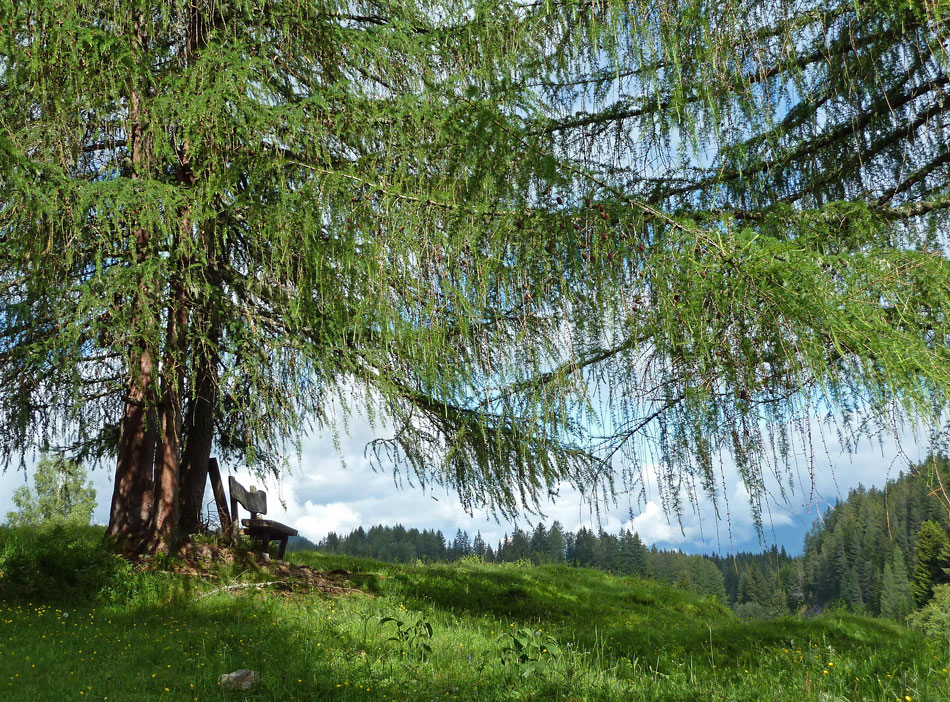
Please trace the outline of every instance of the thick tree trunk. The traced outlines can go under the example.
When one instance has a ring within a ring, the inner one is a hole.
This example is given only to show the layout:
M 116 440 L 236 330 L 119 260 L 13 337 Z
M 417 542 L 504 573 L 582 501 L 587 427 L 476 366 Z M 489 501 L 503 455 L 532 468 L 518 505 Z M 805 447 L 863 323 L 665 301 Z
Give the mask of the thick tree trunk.
M 147 532 L 152 512 L 152 472 L 157 433 L 157 416 L 150 401 L 150 386 L 154 369 L 151 355 L 146 349 L 133 354 L 131 365 L 138 364 L 138 373 L 132 378 L 120 427 L 117 464 L 109 523 L 107 533 L 115 542 L 117 548 L 123 552 L 135 552 Z
M 217 356 L 210 345 L 198 351 L 197 365 L 195 373 L 195 386 L 189 403 L 183 431 L 186 438 L 181 467 L 181 503 L 180 526 L 183 533 L 197 533 L 201 527 L 201 514 L 208 475 L 208 468 L 213 442 L 214 408 L 217 396 Z
M 155 370 L 153 353 L 143 339 L 139 339 L 138 347 L 133 346 L 129 353 L 128 392 L 120 429 L 115 480 L 107 535 L 113 539 L 118 550 L 130 554 L 138 552 L 147 537 L 152 517 L 152 475 L 158 426 L 158 417 L 155 408 L 153 388 Z M 130 160 L 132 165 L 130 177 L 134 179 L 141 178 L 149 169 L 151 156 L 144 126 L 144 111 L 141 94 L 134 89 L 129 93 L 129 114 L 128 127 Z M 151 233 L 147 228 L 137 227 L 134 231 L 138 264 L 147 258 Z M 136 54 L 143 49 L 144 18 L 137 15 L 131 43 Z M 151 292 L 147 281 L 143 279 L 139 284 L 133 304 L 141 311 L 146 307 Z
M 183 282 L 176 278 L 171 282 L 165 344 L 162 367 L 161 438 L 155 464 L 155 472 L 152 535 L 149 550 L 165 552 L 175 547 L 178 536 L 180 461 L 182 422 L 182 398 L 184 390 L 184 371 L 188 314 L 186 296 Z M 182 225 L 182 236 L 190 235 L 190 222 L 185 218 Z
M 173 397 L 167 397 L 162 405 L 162 438 L 156 458 L 156 472 L 154 484 L 153 511 L 153 523 L 151 529 L 151 544 L 149 550 L 153 551 L 160 550 L 164 552 L 173 547 L 178 523 L 179 438 L 180 431 L 177 411 L 175 405 L 177 393 L 172 392 Z
M 188 301 L 182 281 L 178 280 L 172 286 L 172 302 L 168 310 L 167 352 L 164 363 L 163 443 L 160 461 L 156 463 L 155 508 L 154 528 L 157 548 L 165 551 L 178 537 L 194 531 L 196 515 L 200 513 L 200 494 L 197 511 L 193 516 L 191 502 L 182 496 L 193 494 L 196 475 L 189 479 L 198 460 L 203 467 L 202 490 L 211 448 L 211 410 L 215 398 L 202 402 L 201 391 L 207 391 L 201 362 L 196 370 L 196 399 L 189 408 L 189 423 L 182 422 L 182 410 L 184 397 L 185 355 L 187 349 Z M 191 64 L 198 48 L 204 45 L 205 9 L 201 3 L 191 3 L 184 48 L 184 60 Z M 189 141 L 185 139 L 178 147 L 177 183 L 190 190 L 195 184 L 195 173 L 192 166 Z M 188 206 L 179 209 L 180 222 L 179 240 L 184 241 L 195 236 Z M 195 263 L 190 258 L 179 262 L 180 270 L 187 270 Z M 182 493 L 183 482 L 188 490 Z
M 193 324 L 198 336 L 203 332 L 208 335 L 193 345 L 195 369 L 192 389 L 183 428 L 184 440 L 179 479 L 179 525 L 183 534 L 195 533 L 200 530 L 204 491 L 213 441 L 214 408 L 217 392 L 217 367 L 218 359 L 216 349 L 218 337 L 216 320 L 212 321 L 207 298 L 198 302 Z M 185 47 L 185 60 L 191 62 L 196 52 L 206 44 L 206 18 L 201 6 L 196 3 L 190 6 L 187 41 Z M 204 254 L 204 277 L 206 282 L 213 279 L 215 254 L 213 233 L 199 225 L 200 247 Z M 189 144 L 185 140 L 179 156 L 178 182 L 185 187 L 194 187 L 195 175 L 189 155 Z
M 212 359 L 206 373 L 212 376 L 211 382 L 199 380 L 199 392 L 204 401 L 196 405 L 192 428 L 197 429 L 195 441 L 184 441 L 182 413 L 187 362 L 185 352 L 188 344 L 189 302 L 184 278 L 195 262 L 190 259 L 175 261 L 182 274 L 173 276 L 167 288 L 151 288 L 143 281 L 134 304 L 144 310 L 148 304 L 165 306 L 167 310 L 166 331 L 160 369 L 154 368 L 155 358 L 144 352 L 139 362 L 148 372 L 134 373 L 122 428 L 109 533 L 117 538 L 123 551 L 133 553 L 166 551 L 174 547 L 180 532 L 182 465 L 182 446 L 188 444 L 190 464 L 202 465 L 202 483 L 205 479 L 210 452 L 217 359 Z M 146 114 L 142 94 L 133 89 L 129 95 L 129 145 L 133 178 L 141 178 L 155 165 L 144 127 Z M 192 61 L 197 49 L 205 43 L 205 5 L 196 2 L 191 5 L 184 50 L 186 61 Z M 177 181 L 184 188 L 194 188 L 195 174 L 191 164 L 189 144 L 186 139 L 178 148 Z M 178 212 L 180 224 L 177 245 L 195 236 L 188 205 L 182 205 Z M 132 41 L 133 55 L 142 51 L 146 40 L 144 18 L 140 15 L 136 18 Z M 150 231 L 136 230 L 139 263 L 149 255 Z M 154 387 L 159 377 L 161 381 L 160 398 L 154 398 Z M 175 245 L 172 250 L 172 256 L 191 248 Z M 158 294 L 168 294 L 160 303 L 153 299 Z

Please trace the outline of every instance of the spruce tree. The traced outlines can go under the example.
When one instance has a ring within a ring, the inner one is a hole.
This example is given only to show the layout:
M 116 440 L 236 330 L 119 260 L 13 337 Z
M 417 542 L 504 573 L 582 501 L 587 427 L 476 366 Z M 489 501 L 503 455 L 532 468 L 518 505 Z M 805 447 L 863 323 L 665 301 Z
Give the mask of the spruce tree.
M 924 521 L 931 520 L 946 529 L 950 526 L 947 509 L 942 505 L 941 486 L 950 484 L 945 457 L 933 456 L 891 480 L 881 489 L 855 490 L 850 493 L 847 500 L 835 506 L 806 538 L 802 565 L 809 581 L 803 590 L 809 605 L 825 606 L 842 596 L 847 589 L 844 582 L 852 562 L 857 570 L 857 583 L 869 613 L 879 613 L 885 566 L 892 559 L 894 547 L 901 549 L 904 564 L 914 564 L 914 543 Z M 854 581 L 847 584 L 853 589 Z
M 559 521 L 554 521 L 548 533 L 546 557 L 546 562 L 558 564 L 565 562 L 565 552 L 567 544 L 563 528 Z
M 769 587 L 768 581 L 757 564 L 753 562 L 748 564 L 742 571 L 740 575 L 737 603 L 741 604 L 746 603 L 754 603 L 762 607 L 767 607 L 772 599 L 773 588 Z
M 472 544 L 472 552 L 474 556 L 484 559 L 490 547 L 486 548 L 486 544 L 479 530 L 477 532 Z
M 900 548 L 895 546 L 890 557 L 884 567 L 882 582 L 882 591 L 880 601 L 880 615 L 902 622 L 914 609 L 914 596 L 905 562 Z
M 595 567 L 614 573 L 620 572 L 621 552 L 618 538 L 601 529 L 597 535 L 595 548 L 594 563 Z
M 505 560 L 512 562 L 530 558 L 530 541 L 527 534 L 516 526 L 510 540 L 506 543 L 505 554 Z
M 593 532 L 586 527 L 581 527 L 575 535 L 572 557 L 572 564 L 579 567 L 592 567 L 596 565 L 597 553 L 597 538 Z
M 470 555 L 472 551 L 472 546 L 468 532 L 458 529 L 451 547 L 450 556 L 450 560 L 456 560 Z
M 628 530 L 624 530 L 620 537 L 620 549 L 621 555 L 620 572 L 641 577 L 645 577 L 647 573 L 647 557 L 648 551 L 641 541 L 637 533 L 632 533 Z
M 531 536 L 530 545 L 530 558 L 535 564 L 547 562 L 548 544 L 549 534 L 543 523 L 539 522 L 534 529 Z
M 776 587 L 771 593 L 768 606 L 768 612 L 770 617 L 783 617 L 788 615 L 789 611 L 786 593 L 780 587 Z
M 724 578 L 720 570 L 711 560 L 699 555 L 688 556 L 688 565 L 689 579 L 693 585 L 692 590 L 698 593 L 716 597 L 725 604 L 727 600 Z
M 634 532 L 632 547 L 632 573 L 640 577 L 647 577 L 649 570 L 649 551 L 640 539 L 638 534 Z
M 914 554 L 914 565 L 912 579 L 913 599 L 918 608 L 922 607 L 933 597 L 933 586 L 950 582 L 950 574 L 946 573 L 950 565 L 950 539 L 942 527 L 935 522 L 927 520 L 923 523 L 917 536 Z

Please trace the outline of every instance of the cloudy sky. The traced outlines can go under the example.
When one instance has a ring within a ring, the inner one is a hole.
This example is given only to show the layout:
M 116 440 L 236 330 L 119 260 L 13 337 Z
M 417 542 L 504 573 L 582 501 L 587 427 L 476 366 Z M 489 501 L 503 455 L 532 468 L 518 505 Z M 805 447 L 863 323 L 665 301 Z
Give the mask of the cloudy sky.
M 749 510 L 747 492 L 726 466 L 726 476 L 729 517 L 716 518 L 711 503 L 702 500 L 696 513 L 689 510 L 680 523 L 664 514 L 655 490 L 640 504 L 622 497 L 615 504 L 602 507 L 599 519 L 574 490 L 565 487 L 556 501 L 543 506 L 546 524 L 556 519 L 569 530 L 600 527 L 614 533 L 624 526 L 633 529 L 649 544 L 692 552 L 754 550 L 775 543 L 794 553 L 801 550 L 803 536 L 820 512 L 855 485 L 879 486 L 906 468 L 908 459 L 918 461 L 928 452 L 908 434 L 900 441 L 903 453 L 892 438 L 879 443 L 864 442 L 855 454 L 845 454 L 831 439 L 815 458 L 815 492 L 809 485 L 789 496 L 787 503 L 772 500 L 765 515 L 764 542 L 757 537 Z M 316 542 L 330 531 L 344 534 L 359 526 L 379 524 L 441 529 L 450 540 L 458 527 L 473 535 L 479 531 L 492 546 L 514 527 L 509 522 L 497 523 L 483 513 L 466 514 L 457 499 L 443 491 L 426 493 L 405 483 L 400 490 L 391 474 L 372 472 L 364 456 L 364 445 L 375 436 L 366 425 L 353 422 L 349 438 L 343 438 L 341 448 L 345 469 L 329 435 L 306 438 L 300 465 L 279 484 L 260 486 L 268 492 L 268 517 L 294 525 L 302 535 Z M 92 475 L 99 501 L 94 520 L 106 523 L 113 484 L 107 470 L 96 470 Z M 25 481 L 23 472 L 11 470 L 0 476 L 0 516 L 12 509 L 11 493 Z M 230 472 L 246 485 L 257 482 L 237 466 L 222 466 L 222 472 Z M 536 519 L 520 521 L 521 528 L 530 528 Z

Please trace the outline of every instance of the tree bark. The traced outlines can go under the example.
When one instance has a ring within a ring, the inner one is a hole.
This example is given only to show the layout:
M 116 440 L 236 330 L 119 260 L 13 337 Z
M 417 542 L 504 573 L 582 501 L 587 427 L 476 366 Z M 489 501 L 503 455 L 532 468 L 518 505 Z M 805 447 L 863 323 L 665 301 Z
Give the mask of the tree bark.
M 155 372 L 153 355 L 144 339 L 140 338 L 129 352 L 128 387 L 117 450 L 117 463 L 107 536 L 113 539 L 118 550 L 127 553 L 137 552 L 148 532 L 152 514 L 152 475 L 157 434 L 158 417 L 155 408 L 153 386 Z M 141 95 L 134 87 L 129 93 L 128 138 L 132 179 L 140 179 L 150 166 L 150 151 L 144 127 L 144 109 Z M 151 234 L 147 228 L 136 227 L 134 233 L 136 244 L 136 262 L 140 264 L 146 260 Z M 144 44 L 144 19 L 141 14 L 135 18 L 132 39 L 133 53 L 140 53 Z M 147 280 L 141 279 L 133 303 L 139 310 L 143 309 L 151 292 Z
M 161 409 L 161 432 L 160 451 L 156 457 L 154 490 L 153 519 L 150 550 L 165 552 L 176 545 L 179 510 L 178 505 L 181 432 L 182 428 L 181 410 L 184 379 L 184 343 L 188 319 L 184 288 L 180 280 L 175 279 L 171 286 L 171 300 L 168 309 L 166 344 L 162 367 L 163 383 Z
M 221 331 L 221 318 L 211 291 L 220 285 L 215 234 L 210 228 L 202 228 L 199 233 L 205 258 L 202 282 L 206 284 L 204 296 L 197 302 L 192 324 L 193 332 L 192 357 L 195 370 L 184 425 L 185 443 L 182 458 L 180 488 L 181 528 L 184 533 L 197 533 L 201 528 L 201 515 L 214 436 L 215 407 L 218 396 L 218 370 L 219 360 L 218 347 Z
M 147 531 L 152 511 L 152 471 L 157 433 L 157 416 L 150 401 L 150 389 L 154 368 L 151 354 L 146 349 L 132 352 L 130 367 L 138 366 L 138 371 L 131 379 L 123 417 L 121 422 L 116 473 L 107 535 L 112 538 L 120 551 L 129 552 L 137 550 L 139 542 Z
M 157 548 L 164 550 L 179 536 L 194 532 L 199 522 L 204 483 L 207 477 L 207 465 L 211 450 L 216 379 L 216 358 L 210 368 L 204 354 L 199 355 L 188 419 L 183 422 L 182 411 L 184 398 L 185 356 L 188 346 L 188 299 L 180 279 L 173 289 L 168 321 L 167 349 L 164 378 L 166 382 L 163 409 L 163 450 L 160 463 L 156 466 L 155 540 Z M 184 45 L 185 63 L 191 63 L 198 49 L 205 44 L 205 7 L 199 3 L 192 3 L 189 8 L 189 16 Z M 182 188 L 193 189 L 196 179 L 191 161 L 190 144 L 186 137 L 178 148 L 177 182 Z M 181 242 L 194 236 L 194 225 L 187 206 L 179 210 L 181 224 L 179 234 Z M 206 233 L 199 224 L 198 235 L 201 239 L 210 264 L 212 254 Z M 180 270 L 186 270 L 195 263 L 190 259 L 180 262 Z
M 185 444 L 181 463 L 181 503 L 180 526 L 183 533 L 197 533 L 201 527 L 201 514 L 208 475 L 208 468 L 213 442 L 214 408 L 217 397 L 217 354 L 215 348 L 217 333 L 212 329 L 208 344 L 197 350 L 195 385 L 188 407 L 184 425 Z

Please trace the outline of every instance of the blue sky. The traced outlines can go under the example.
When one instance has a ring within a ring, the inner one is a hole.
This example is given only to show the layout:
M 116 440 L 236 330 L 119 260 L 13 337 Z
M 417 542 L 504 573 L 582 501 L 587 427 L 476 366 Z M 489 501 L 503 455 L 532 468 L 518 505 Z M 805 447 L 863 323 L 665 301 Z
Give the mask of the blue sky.
M 795 554 L 801 550 L 803 537 L 822 510 L 860 483 L 866 487 L 878 486 L 907 468 L 907 460 L 918 461 L 928 453 L 927 445 L 917 444 L 909 432 L 902 436 L 899 447 L 891 436 L 875 444 L 866 440 L 854 454 L 843 453 L 830 432 L 826 451 L 819 449 L 816 456 L 815 495 L 809 494 L 810 486 L 791 494 L 787 503 L 770 502 L 766 516 L 764 542 L 760 542 L 753 526 L 745 490 L 725 463 L 730 517 L 717 519 L 709 501 L 700 501 L 698 512 L 687 511 L 681 525 L 663 513 L 654 487 L 645 504 L 619 497 L 616 505 L 601 507 L 600 522 L 576 492 L 565 487 L 556 501 L 543 506 L 548 525 L 556 518 L 569 530 L 600 525 L 612 533 L 625 526 L 637 531 L 646 543 L 696 553 L 739 550 L 756 551 L 774 543 Z M 407 484 L 398 489 L 391 474 L 373 472 L 364 457 L 364 446 L 375 436 L 367 425 L 353 420 L 349 437 L 343 437 L 338 454 L 329 435 L 305 438 L 300 465 L 279 484 L 262 485 L 238 466 L 222 466 L 223 473 L 232 473 L 246 485 L 254 483 L 268 491 L 269 517 L 295 526 L 302 535 L 316 541 L 332 530 L 343 534 L 359 526 L 381 524 L 440 529 L 451 539 L 459 527 L 474 535 L 478 530 L 492 546 L 514 527 L 510 522 L 497 523 L 482 513 L 467 515 L 457 499 L 443 491 L 424 492 Z M 106 523 L 112 488 L 110 471 L 102 469 L 92 473 L 98 499 L 95 521 Z M 0 516 L 12 509 L 11 495 L 16 486 L 24 484 L 24 473 L 12 470 L 0 476 Z M 521 520 L 521 528 L 529 528 L 538 518 Z

